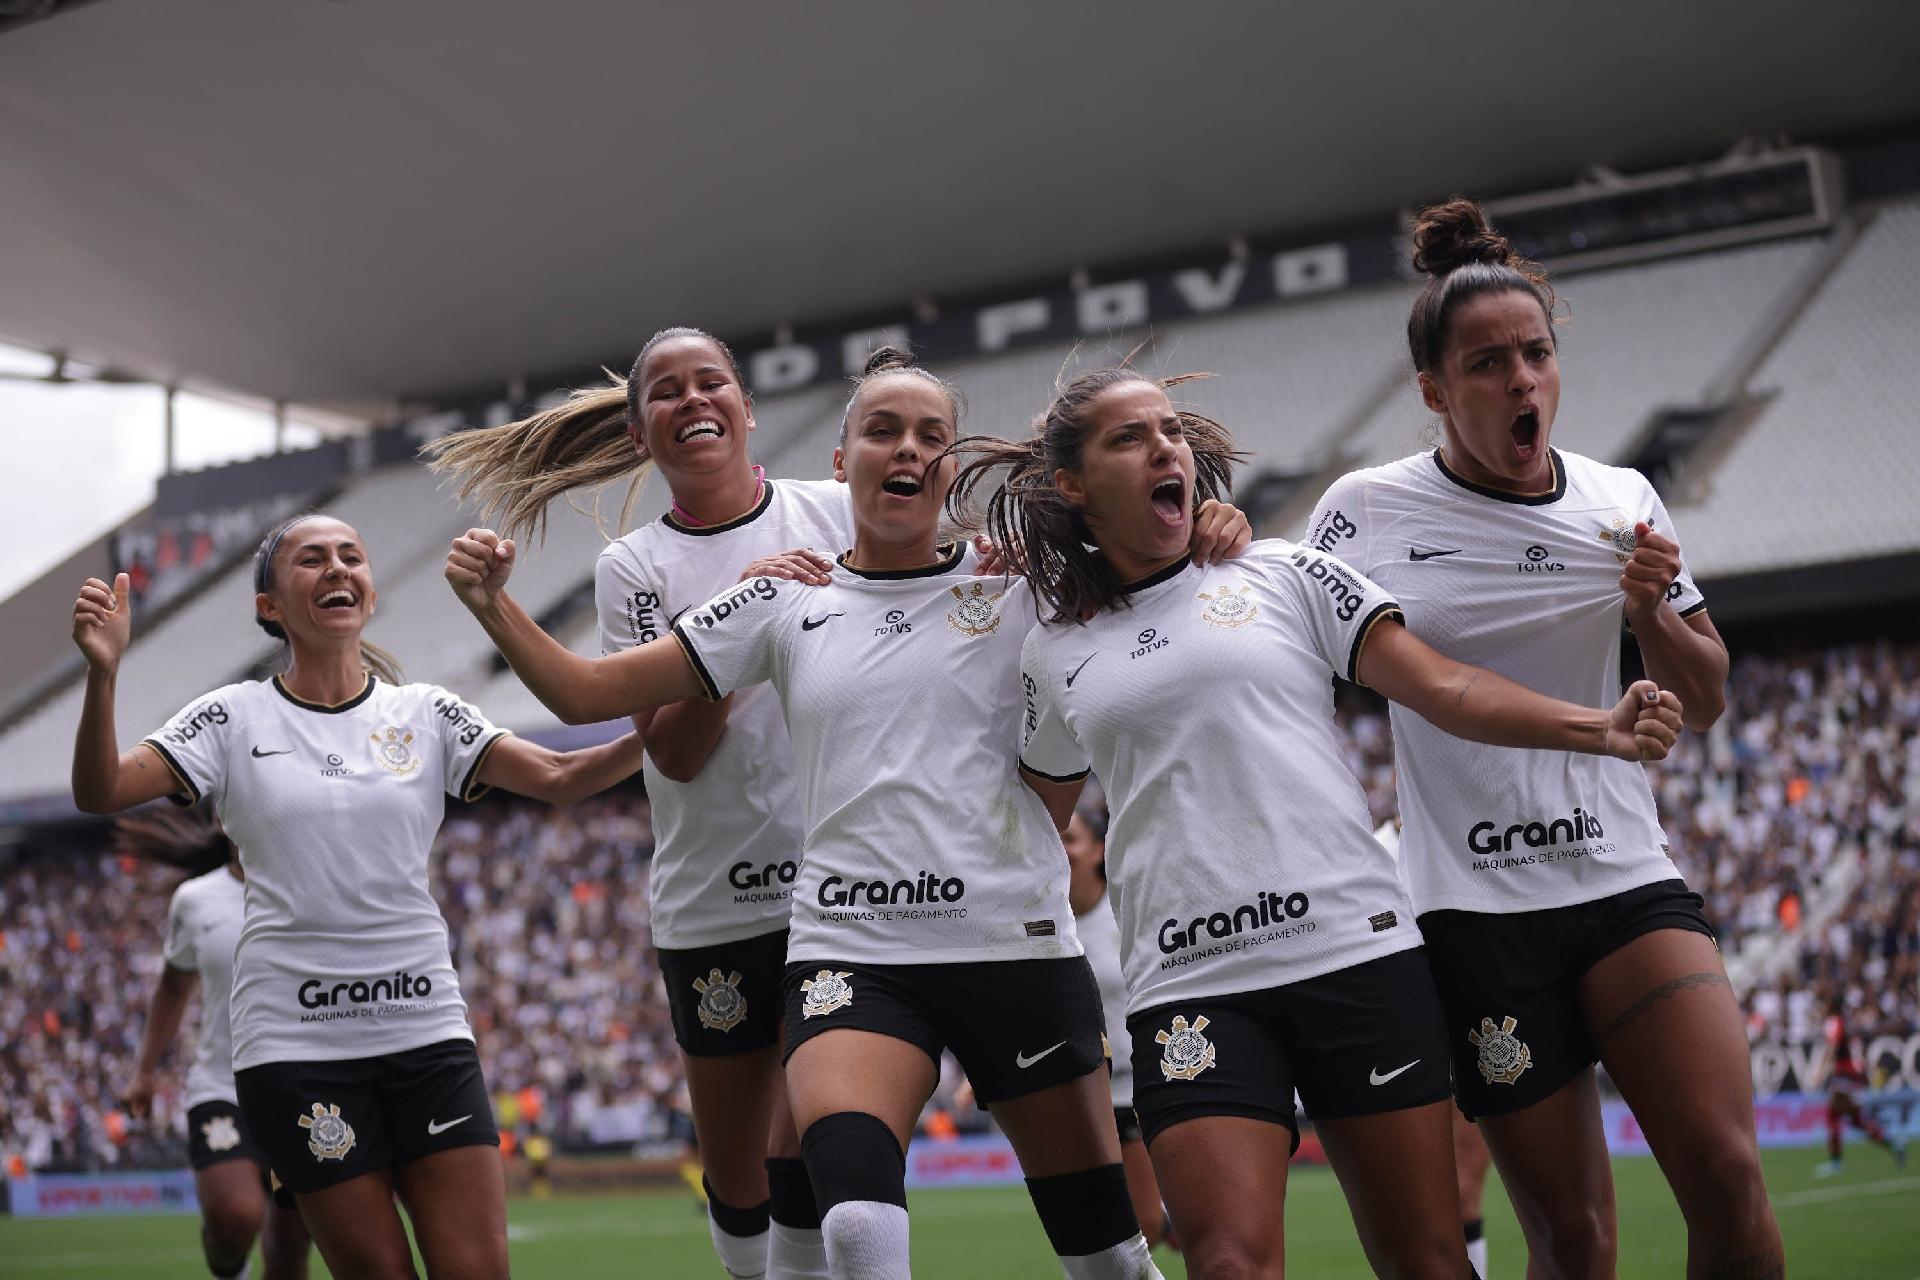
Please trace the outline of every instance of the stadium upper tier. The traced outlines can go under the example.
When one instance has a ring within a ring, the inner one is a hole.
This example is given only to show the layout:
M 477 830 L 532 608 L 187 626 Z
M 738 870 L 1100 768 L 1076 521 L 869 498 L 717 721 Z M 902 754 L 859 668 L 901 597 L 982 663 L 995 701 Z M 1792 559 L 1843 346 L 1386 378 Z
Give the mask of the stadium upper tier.
M 1850 246 L 1817 236 L 1575 275 L 1556 281 L 1569 315 L 1561 328 L 1563 389 L 1554 443 L 1613 463 L 1625 463 L 1663 411 L 1720 409 L 1750 393 L 1769 398 L 1747 429 L 1720 431 L 1721 451 L 1702 450 L 1689 493 L 1668 500 L 1692 570 L 1701 579 L 1920 549 L 1910 495 L 1920 488 L 1920 202 L 1882 210 Z M 1374 464 L 1421 448 L 1436 424 L 1420 403 L 1405 357 L 1404 324 L 1415 286 L 1409 282 L 1161 326 L 1152 333 L 1026 348 L 1002 356 L 941 366 L 969 399 L 963 431 L 1022 435 L 1064 367 L 1109 362 L 1150 338 L 1137 364 L 1154 372 L 1212 371 L 1214 378 L 1180 387 L 1175 396 L 1226 423 L 1250 458 L 1242 479 L 1273 470 L 1322 482 L 1344 467 Z M 521 731 L 555 726 L 512 676 L 490 669 L 490 646 L 439 580 L 446 540 L 477 519 L 448 498 L 422 468 L 404 464 L 358 477 L 329 508 L 360 528 L 371 550 L 382 600 L 370 637 L 397 653 L 410 678 L 443 682 Z M 240 677 L 273 651 L 252 623 L 250 566 L 232 569 L 135 643 L 118 686 L 120 739 L 128 745 L 195 694 Z M 847 391 L 831 384 L 757 402 L 754 450 L 772 474 L 816 479 L 829 473 Z M 76 685 L 0 735 L 0 800 L 63 793 L 80 699 Z M 515 592 L 536 616 L 555 610 L 587 584 L 602 539 L 592 520 L 556 502 L 545 544 L 529 548 L 514 576 Z M 583 653 L 597 649 L 591 617 L 559 610 L 562 638 Z M 660 513 L 667 495 L 653 480 L 634 511 L 640 521 Z

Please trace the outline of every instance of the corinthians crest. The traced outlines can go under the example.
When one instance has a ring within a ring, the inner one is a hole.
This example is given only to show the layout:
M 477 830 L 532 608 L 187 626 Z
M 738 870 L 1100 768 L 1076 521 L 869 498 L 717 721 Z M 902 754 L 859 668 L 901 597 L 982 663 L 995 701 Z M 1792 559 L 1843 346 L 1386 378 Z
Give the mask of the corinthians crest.
M 1517 1018 L 1505 1016 L 1497 1029 L 1491 1018 L 1482 1017 L 1478 1031 L 1468 1030 L 1467 1038 L 1478 1050 L 1478 1068 L 1488 1084 L 1514 1084 L 1531 1064 L 1531 1048 L 1512 1034 L 1517 1024 Z
M 419 768 L 421 759 L 412 752 L 411 746 L 414 736 L 412 731 L 400 726 L 388 726 L 371 735 L 372 749 L 376 762 L 385 770 L 399 776 L 408 776 Z
M 803 1019 L 828 1014 L 851 1003 L 853 993 L 847 980 L 851 975 L 850 971 L 834 971 L 822 968 L 813 979 L 803 980 L 801 987 L 806 992 L 803 1008 Z
M 1613 519 L 1610 524 L 1600 529 L 1597 534 L 1599 541 L 1608 544 L 1619 562 L 1624 563 L 1631 558 L 1637 546 L 1637 536 L 1633 523 L 1622 516 Z
M 340 1109 L 336 1104 L 311 1103 L 311 1115 L 300 1115 L 298 1124 L 309 1131 L 308 1147 L 317 1160 L 343 1160 L 355 1144 L 355 1132 L 340 1116 Z
M 1183 1014 L 1173 1018 L 1170 1030 L 1156 1031 L 1155 1041 L 1164 1046 L 1161 1067 L 1166 1081 L 1181 1079 L 1190 1081 L 1216 1063 L 1216 1047 L 1202 1033 L 1210 1020 L 1204 1015 L 1198 1016 L 1191 1025 Z
M 952 628 L 968 636 L 976 636 L 988 634 L 996 630 L 1001 620 L 996 604 L 1005 593 L 1004 590 L 986 596 L 983 584 L 975 581 L 969 593 L 957 585 L 949 588 L 957 603 L 947 613 L 947 621 Z
M 202 1136 L 208 1149 L 214 1152 L 232 1150 L 240 1144 L 241 1138 L 234 1117 L 226 1115 L 215 1115 L 201 1125 Z
M 1199 592 L 1197 598 L 1208 603 L 1202 613 L 1203 620 L 1215 626 L 1231 629 L 1252 621 L 1258 616 L 1258 607 L 1250 598 L 1249 589 L 1222 586 L 1217 593 Z
M 700 996 L 696 1011 L 701 1026 L 713 1031 L 728 1032 L 746 1018 L 747 1002 L 737 988 L 742 976 L 737 970 L 723 975 L 721 969 L 714 967 L 706 978 L 695 978 L 691 984 Z

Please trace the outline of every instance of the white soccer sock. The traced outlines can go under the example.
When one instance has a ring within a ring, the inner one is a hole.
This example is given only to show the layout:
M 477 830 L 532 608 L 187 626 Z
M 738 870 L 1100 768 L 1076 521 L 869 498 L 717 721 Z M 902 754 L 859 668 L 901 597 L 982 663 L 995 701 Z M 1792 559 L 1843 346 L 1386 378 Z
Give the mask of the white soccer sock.
M 764 1231 L 748 1236 L 736 1236 L 723 1231 L 709 1213 L 710 1235 L 715 1251 L 728 1275 L 735 1280 L 763 1280 L 767 1276 L 769 1233 Z
M 250 1252 L 247 1258 L 238 1269 L 224 1277 L 220 1277 L 220 1280 L 250 1280 L 252 1256 Z M 219 1273 L 210 1270 L 212 1274 L 219 1278 Z
M 1469 1242 L 1466 1247 L 1468 1257 L 1480 1280 L 1488 1280 L 1488 1242 L 1484 1236 L 1476 1240 Z
M 790 1226 L 775 1221 L 771 1225 L 768 1253 L 767 1280 L 829 1280 L 831 1275 L 822 1230 Z
M 846 1201 L 833 1205 L 823 1217 L 822 1230 L 827 1260 L 834 1280 L 910 1280 L 909 1221 L 905 1207 L 875 1201 Z
M 1133 1237 L 1094 1254 L 1073 1257 L 1061 1256 L 1059 1261 L 1069 1280 L 1162 1280 L 1143 1235 L 1136 1233 Z

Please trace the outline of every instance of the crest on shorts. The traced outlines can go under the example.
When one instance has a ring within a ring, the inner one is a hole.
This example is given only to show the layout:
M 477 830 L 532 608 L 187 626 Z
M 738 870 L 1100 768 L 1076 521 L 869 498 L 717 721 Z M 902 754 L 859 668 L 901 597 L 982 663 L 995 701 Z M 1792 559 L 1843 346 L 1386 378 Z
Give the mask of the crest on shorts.
M 301 1115 L 298 1119 L 299 1126 L 309 1131 L 308 1147 L 317 1160 L 343 1160 L 355 1144 L 354 1130 L 340 1117 L 340 1109 L 336 1104 L 311 1103 L 311 1115 Z
M 853 993 L 847 980 L 852 972 L 821 969 L 812 979 L 802 980 L 801 987 L 806 993 L 803 1008 L 803 1019 L 829 1014 L 851 1003 Z
M 241 1137 L 233 1116 L 215 1115 L 200 1126 L 203 1139 L 209 1151 L 218 1152 L 232 1150 L 240 1144 Z
M 1478 1031 L 1468 1030 L 1467 1038 L 1478 1050 L 1478 1068 L 1488 1084 L 1513 1084 L 1532 1064 L 1530 1047 L 1513 1035 L 1517 1022 L 1516 1018 L 1505 1015 L 1497 1028 L 1491 1018 L 1482 1017 Z
M 1251 600 L 1249 590 L 1244 587 L 1222 586 L 1217 593 L 1198 592 L 1197 599 L 1208 602 L 1201 615 L 1203 620 L 1215 626 L 1232 629 L 1254 620 L 1258 615 L 1258 606 Z
M 1004 594 L 1004 589 L 990 596 L 986 594 L 983 584 L 975 581 L 969 592 L 956 585 L 949 588 L 957 603 L 947 613 L 947 621 L 952 628 L 968 636 L 977 636 L 991 633 L 997 629 L 1001 620 L 1000 612 L 995 606 Z
M 412 751 L 413 732 L 402 726 L 387 726 L 371 735 L 372 749 L 376 762 L 385 770 L 398 776 L 408 776 L 419 768 L 421 761 Z
M 726 1032 L 746 1020 L 747 1002 L 738 989 L 742 976 L 737 970 L 724 974 L 715 966 L 704 979 L 696 977 L 691 984 L 700 997 L 696 1010 L 701 1025 L 711 1031 Z
M 1164 1047 L 1160 1066 L 1166 1080 L 1191 1080 L 1216 1063 L 1216 1047 L 1202 1034 L 1210 1019 L 1203 1015 L 1197 1016 L 1190 1025 L 1184 1014 L 1173 1017 L 1170 1030 L 1156 1031 L 1155 1041 Z
M 1597 536 L 1600 541 L 1609 545 L 1619 562 L 1624 563 L 1631 558 L 1637 546 L 1637 536 L 1634 524 L 1620 515 L 1598 530 Z

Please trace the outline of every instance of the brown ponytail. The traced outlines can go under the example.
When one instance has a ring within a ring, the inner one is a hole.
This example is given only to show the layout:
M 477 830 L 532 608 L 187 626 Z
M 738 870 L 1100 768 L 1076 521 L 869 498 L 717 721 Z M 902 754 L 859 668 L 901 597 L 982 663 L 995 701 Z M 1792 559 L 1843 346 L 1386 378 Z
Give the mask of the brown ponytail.
M 698 328 L 676 326 L 657 331 L 642 347 L 627 378 L 605 370 L 609 385 L 575 391 L 559 406 L 503 426 L 456 432 L 422 446 L 420 452 L 431 471 L 453 480 L 458 497 L 477 506 L 505 537 L 544 537 L 547 507 L 554 499 L 578 489 L 596 490 L 589 512 L 606 537 L 626 529 L 634 503 L 651 469 L 651 459 L 629 434 L 629 425 L 639 422 L 643 363 L 660 343 L 677 338 L 698 338 L 712 343 L 724 357 L 736 381 L 746 388 L 736 359 L 726 343 Z M 610 535 L 600 513 L 600 489 L 631 476 L 620 508 L 616 532 Z
M 207 804 L 201 804 L 189 809 L 150 807 L 122 815 L 114 821 L 112 848 L 116 854 L 135 856 L 197 876 L 218 869 L 235 856 L 234 845 Z
M 978 435 L 957 441 L 954 451 L 973 456 L 963 467 L 948 497 L 948 513 L 965 527 L 978 528 L 982 524 L 971 498 L 994 471 L 1006 468 L 1003 484 L 987 501 L 984 524 L 989 537 L 1024 568 L 1037 593 L 1053 610 L 1050 621 L 1083 620 L 1109 608 L 1128 605 L 1126 586 L 1096 547 L 1082 510 L 1067 501 L 1053 481 L 1057 470 L 1079 471 L 1088 424 L 1086 410 L 1093 399 L 1112 387 L 1137 381 L 1165 389 L 1212 375 L 1194 372 L 1157 380 L 1125 365 L 1088 370 L 1058 387 L 1054 399 L 1023 443 Z M 1176 409 L 1195 462 L 1194 504 L 1230 493 L 1232 466 L 1244 456 L 1235 451 L 1230 433 L 1218 422 L 1190 410 Z
M 1413 233 L 1413 268 L 1431 277 L 1412 308 L 1407 331 L 1411 358 L 1416 372 L 1430 372 L 1444 351 L 1450 314 L 1458 303 L 1481 294 L 1515 291 L 1531 294 L 1540 304 L 1551 331 L 1557 298 L 1542 268 L 1516 253 L 1508 239 L 1493 228 L 1478 202 L 1457 195 L 1446 202 L 1419 210 Z

